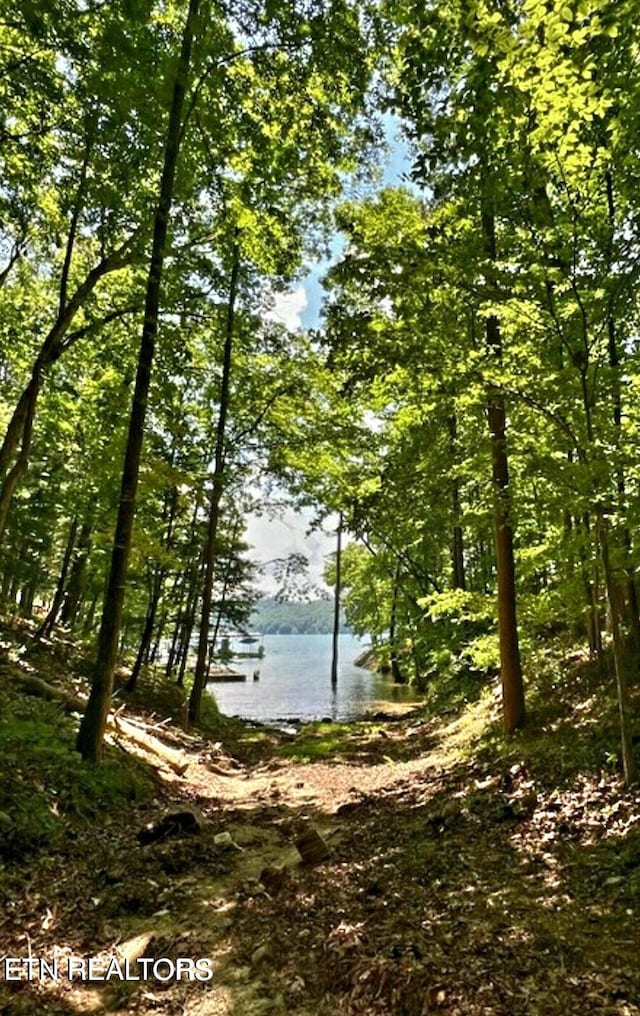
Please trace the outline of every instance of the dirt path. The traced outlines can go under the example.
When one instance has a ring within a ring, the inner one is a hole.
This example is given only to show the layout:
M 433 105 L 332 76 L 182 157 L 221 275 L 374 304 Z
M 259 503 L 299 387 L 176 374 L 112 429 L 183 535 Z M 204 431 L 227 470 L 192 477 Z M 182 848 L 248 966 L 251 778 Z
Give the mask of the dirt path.
M 610 1016 L 640 1015 L 639 933 L 636 913 L 640 892 L 640 797 L 623 791 L 618 782 L 575 771 L 562 781 L 522 745 L 469 753 L 468 732 L 453 721 L 444 730 L 410 719 L 344 734 L 332 760 L 304 762 L 281 755 L 297 749 L 298 741 L 257 745 L 240 737 L 222 745 L 168 731 L 161 736 L 189 762 L 183 776 L 164 772 L 154 801 L 143 809 L 107 818 L 101 827 L 90 823 L 68 842 L 64 855 L 22 868 L 10 893 L 0 947 L 11 955 L 90 955 L 103 958 L 127 955 L 208 958 L 214 967 L 211 983 L 166 982 L 92 984 L 31 982 L 0 993 L 0 1010 L 8 1016 L 73 1016 L 80 1013 L 176 1016 L 384 1016 L 551 1016 L 582 1011 Z M 175 835 L 141 847 L 139 830 L 185 802 L 202 810 L 204 825 L 198 835 Z M 319 866 L 303 867 L 294 845 L 297 835 L 311 824 L 325 837 L 331 856 Z
M 249 809 L 275 803 L 294 809 L 306 807 L 325 814 L 334 814 L 342 807 L 378 793 L 382 793 L 405 783 L 414 776 L 427 774 L 442 769 L 447 760 L 443 754 L 433 751 L 405 761 L 376 760 L 376 763 L 351 761 L 335 762 L 309 762 L 303 765 L 289 760 L 280 759 L 253 767 L 244 765 L 223 776 L 217 771 L 219 763 L 203 754 L 193 760 L 184 774 L 184 785 L 192 795 L 203 801 L 210 800 L 225 806 L 245 808 Z

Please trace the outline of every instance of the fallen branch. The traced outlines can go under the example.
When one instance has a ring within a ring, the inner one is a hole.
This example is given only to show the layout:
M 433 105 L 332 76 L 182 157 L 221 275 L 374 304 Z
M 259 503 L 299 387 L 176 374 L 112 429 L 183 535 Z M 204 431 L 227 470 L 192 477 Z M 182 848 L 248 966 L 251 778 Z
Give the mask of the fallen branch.
M 113 714 L 107 722 L 107 728 L 114 729 L 119 736 L 124 738 L 143 748 L 159 758 L 175 772 L 179 775 L 183 775 L 189 764 L 181 753 L 165 746 L 160 740 L 145 732 L 118 714 Z
M 189 764 L 181 753 L 166 746 L 157 738 L 145 732 L 140 721 L 134 722 L 124 719 L 118 711 L 110 714 L 107 720 L 107 729 L 113 731 L 120 737 L 132 742 L 153 755 L 179 775 L 183 775 Z M 18 670 L 11 670 L 11 676 L 27 694 L 32 694 L 50 701 L 58 702 L 69 713 L 84 713 L 87 701 L 49 683 L 34 675 L 24 673 Z
M 28 694 L 36 695 L 50 701 L 57 701 L 64 707 L 65 711 L 71 713 L 76 712 L 83 713 L 86 705 L 86 700 L 53 685 L 34 675 L 28 674 L 16 670 L 11 672 L 11 676 L 22 688 Z

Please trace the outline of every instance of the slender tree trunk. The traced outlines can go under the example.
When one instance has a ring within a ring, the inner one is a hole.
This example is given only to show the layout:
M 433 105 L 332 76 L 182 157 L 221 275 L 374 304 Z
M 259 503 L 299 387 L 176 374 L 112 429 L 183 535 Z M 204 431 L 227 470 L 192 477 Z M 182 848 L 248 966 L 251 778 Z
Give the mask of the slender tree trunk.
M 11 584 L 13 577 L 13 573 L 7 565 L 4 570 L 2 576 L 1 590 L 0 595 L 1 601 L 4 605 L 8 601 Z
M 144 624 L 133 668 L 125 687 L 126 691 L 130 693 L 135 690 L 139 676 L 151 643 L 157 609 L 159 603 L 161 591 L 161 585 L 154 576 L 153 586 L 150 593 Z
M 180 583 L 173 632 L 165 669 L 165 676 L 169 677 L 172 672 L 178 656 L 178 647 L 184 619 L 184 606 L 189 580 L 190 571 L 188 570 L 183 573 Z
M 389 631 L 390 653 L 390 663 L 393 682 L 399 684 L 405 684 L 406 680 L 400 669 L 398 655 L 396 629 L 397 627 L 397 616 L 398 602 L 400 587 L 401 563 L 398 559 L 394 574 L 392 596 Z
M 636 782 L 638 773 L 633 751 L 632 741 L 631 708 L 629 696 L 627 672 L 628 668 L 628 649 L 621 629 L 620 602 L 616 594 L 616 584 L 610 560 L 607 519 L 600 513 L 597 517 L 597 528 L 602 557 L 604 575 L 607 592 L 611 622 L 615 675 L 616 679 L 621 741 L 621 749 L 624 778 L 628 786 Z
M 34 422 L 38 398 L 46 370 L 62 356 L 66 348 L 64 340 L 76 315 L 91 294 L 102 277 L 125 266 L 132 260 L 128 241 L 92 269 L 71 297 L 60 309 L 56 320 L 46 337 L 33 366 L 30 378 L 19 399 L 8 426 L 0 451 L 0 542 L 6 528 L 7 517 L 14 492 L 28 469 Z
M 56 623 L 63 600 L 69 567 L 75 546 L 78 523 L 77 517 L 73 518 L 69 532 L 55 593 L 50 609 L 41 626 L 35 634 L 34 639 L 36 641 L 49 635 Z
M 96 613 L 98 601 L 98 594 L 94 594 L 91 599 L 87 613 L 83 625 L 83 634 L 88 635 L 93 631 L 95 615 Z
M 599 573 L 597 557 L 591 569 L 590 556 L 585 546 L 585 542 L 582 538 L 579 545 L 579 552 L 586 604 L 586 626 L 590 657 L 602 659 L 602 629 L 600 613 L 599 578 Z M 585 513 L 580 525 L 584 533 L 588 536 L 591 529 L 591 524 L 589 514 Z M 591 537 L 588 541 L 591 545 Z
M 19 401 L 8 429 L 0 454 L 0 472 L 6 472 L 0 490 L 0 544 L 5 533 L 10 505 L 16 489 L 28 469 L 37 399 L 42 382 L 42 373 L 39 361 L 36 361 L 33 374 Z M 11 466 L 12 457 L 18 448 L 18 443 L 20 447 Z
M 622 548 L 625 558 L 625 581 L 627 602 L 626 609 L 626 620 L 629 631 L 629 649 L 635 661 L 640 651 L 640 620 L 638 594 L 631 561 L 632 555 L 632 541 L 629 527 L 625 524 L 622 534 Z M 618 447 L 622 444 L 622 405 L 620 379 L 620 360 L 615 320 L 611 309 L 607 318 L 609 365 L 613 373 L 613 419 L 616 431 L 616 440 Z M 607 172 L 605 177 L 609 223 L 611 231 L 611 245 L 610 260 L 613 261 L 613 245 L 615 230 L 615 206 L 612 173 Z M 625 500 L 625 476 L 623 464 L 618 460 L 617 469 L 617 491 L 620 510 L 624 512 Z
M 145 659 L 145 665 L 149 665 L 153 666 L 158 658 L 159 654 L 160 645 L 164 637 L 167 621 L 167 608 L 162 611 L 158 621 L 151 645 Z
M 85 521 L 81 527 L 76 546 L 75 554 L 71 568 L 65 596 L 60 617 L 61 623 L 72 626 L 76 619 L 80 603 L 82 597 L 93 526 L 91 521 Z
M 458 478 L 454 473 L 451 482 L 451 503 L 453 524 L 452 529 L 451 555 L 452 583 L 454 589 L 466 589 L 463 530 L 460 521 L 461 515 L 460 492 L 460 484 Z M 456 461 L 457 419 L 453 413 L 448 419 L 451 460 L 454 465 Z
M 207 682 L 209 679 L 210 670 L 215 648 L 226 603 L 233 561 L 233 554 L 240 527 L 240 522 L 236 521 L 232 532 L 228 557 L 224 573 L 220 600 L 217 612 L 212 635 L 210 642 L 210 650 L 208 658 L 206 677 Z
M 184 617 L 183 604 L 189 601 L 190 591 L 193 587 L 196 580 L 199 563 L 188 566 L 183 573 L 179 586 L 179 594 L 173 635 L 165 672 L 168 678 L 171 674 L 173 669 L 180 657 L 178 650 L 180 635 L 183 627 Z M 195 544 L 196 527 L 199 508 L 199 498 L 196 498 L 189 530 L 188 546 L 192 548 Z
M 165 143 L 164 162 L 158 203 L 155 215 L 152 248 L 147 284 L 144 319 L 122 480 L 120 499 L 111 564 L 99 635 L 96 671 L 86 711 L 79 730 L 77 746 L 84 760 L 96 762 L 101 758 L 105 727 L 111 700 L 132 536 L 144 428 L 158 320 L 162 274 L 166 254 L 168 226 L 182 130 L 182 114 L 191 58 L 192 43 L 200 0 L 190 0 L 177 69 Z
M 237 230 L 234 242 L 226 325 L 220 398 L 214 458 L 214 470 L 209 510 L 209 519 L 204 558 L 204 579 L 197 659 L 193 684 L 189 701 L 188 719 L 191 724 L 197 723 L 200 717 L 202 693 L 205 687 L 211 610 L 220 504 L 224 487 L 225 447 L 226 425 L 229 403 L 233 340 L 240 258 Z
M 194 572 L 194 580 L 191 588 L 184 619 L 184 624 L 181 643 L 178 656 L 178 673 L 177 684 L 182 687 L 184 683 L 184 679 L 191 640 L 196 623 L 196 614 L 198 603 L 198 589 L 201 579 L 201 573 L 199 568 Z
M 523 726 L 525 721 L 525 701 L 519 647 L 516 602 L 515 564 L 514 560 L 508 461 L 506 447 L 506 414 L 504 397 L 495 385 L 491 385 L 488 392 L 487 414 L 491 443 L 496 559 L 498 594 L 498 615 L 504 728 L 509 733 Z M 482 230 L 485 253 L 491 265 L 496 261 L 495 225 L 492 200 L 488 192 L 486 178 L 483 184 Z M 498 319 L 492 314 L 486 321 L 486 337 L 488 350 L 499 364 L 502 356 L 502 342 Z
M 340 616 L 341 578 L 342 556 L 342 547 L 343 513 L 340 511 L 338 523 L 336 542 L 336 575 L 334 589 L 334 603 L 332 649 L 331 678 L 331 684 L 333 689 L 337 688 L 338 678 L 339 651 Z
M 168 568 L 162 565 L 156 565 L 152 581 L 145 620 L 138 650 L 131 675 L 126 685 L 126 692 L 134 692 L 142 666 L 148 663 L 149 656 L 158 608 L 161 599 Z M 166 524 L 166 530 L 162 542 L 164 549 L 168 552 L 171 548 L 178 501 L 178 489 L 173 487 L 169 501 L 166 496 L 163 511 L 163 520 Z M 172 453 L 171 466 L 175 460 Z
M 33 612 L 33 602 L 35 595 L 36 587 L 34 582 L 30 582 L 21 590 L 20 599 L 20 611 L 23 616 L 30 617 Z
M 628 785 L 636 781 L 637 771 L 632 750 L 629 695 L 628 691 L 630 660 L 629 644 L 624 631 L 624 607 L 620 592 L 620 582 L 611 563 L 611 545 L 608 522 L 602 506 L 602 497 L 595 469 L 593 475 L 593 491 L 592 496 L 595 506 L 595 535 L 601 558 L 610 619 L 620 724 L 622 758 L 625 781 Z M 594 447 L 593 408 L 588 389 L 588 339 L 587 324 L 584 320 L 582 337 L 585 354 L 580 367 L 581 386 L 587 437 L 590 449 Z

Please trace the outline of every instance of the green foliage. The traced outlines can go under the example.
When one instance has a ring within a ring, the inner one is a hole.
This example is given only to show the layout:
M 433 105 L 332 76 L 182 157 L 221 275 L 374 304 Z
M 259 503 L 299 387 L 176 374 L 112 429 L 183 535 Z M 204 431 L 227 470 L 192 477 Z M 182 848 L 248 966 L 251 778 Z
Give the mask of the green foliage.
M 0 790 L 0 810 L 11 820 L 3 832 L 1 852 L 5 860 L 14 861 L 36 850 L 54 851 L 78 820 L 94 821 L 109 810 L 151 797 L 154 785 L 130 759 L 111 757 L 103 767 L 87 768 L 75 751 L 73 723 L 65 717 L 57 705 L 41 700 L 9 696 L 4 699 L 0 714 L 0 751 L 5 762 L 4 776 Z

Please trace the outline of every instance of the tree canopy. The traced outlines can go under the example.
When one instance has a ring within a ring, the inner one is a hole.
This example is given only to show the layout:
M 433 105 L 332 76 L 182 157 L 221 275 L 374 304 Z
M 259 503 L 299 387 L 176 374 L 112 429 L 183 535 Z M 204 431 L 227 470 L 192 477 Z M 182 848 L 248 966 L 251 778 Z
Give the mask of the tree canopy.
M 637 452 L 639 202 L 637 142 L 640 84 L 633 3 L 598 0 L 552 5 L 535 0 L 366 4 L 343 0 L 219 6 L 204 0 L 108 5 L 31 3 L 1 20 L 0 270 L 2 381 L 0 472 L 1 595 L 6 609 L 38 614 L 41 639 L 60 624 L 97 643 L 98 665 L 78 744 L 85 758 L 98 759 L 118 660 L 133 662 L 129 691 L 168 646 L 167 677 L 182 683 L 198 646 L 189 717 L 196 723 L 219 618 L 248 617 L 256 595 L 242 530 L 257 501 L 282 491 L 323 520 L 340 516 L 346 540 L 340 574 L 347 621 L 391 660 L 395 679 L 417 684 L 501 674 L 505 728 L 514 731 L 526 722 L 527 657 L 533 644 L 561 629 L 584 643 L 617 685 L 624 775 L 635 778 L 630 688 L 637 680 L 640 627 L 637 586 L 639 462 Z M 268 307 L 319 258 L 332 235 L 342 238 L 325 276 L 322 318 L 307 334 L 275 324 Z M 389 116 L 409 147 L 408 184 L 381 187 L 382 122 Z

